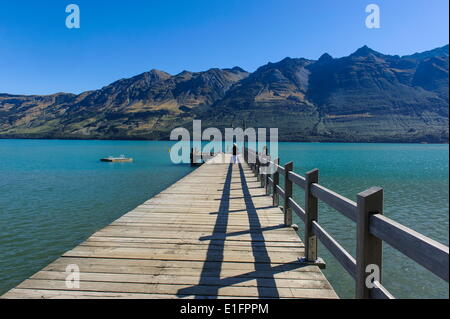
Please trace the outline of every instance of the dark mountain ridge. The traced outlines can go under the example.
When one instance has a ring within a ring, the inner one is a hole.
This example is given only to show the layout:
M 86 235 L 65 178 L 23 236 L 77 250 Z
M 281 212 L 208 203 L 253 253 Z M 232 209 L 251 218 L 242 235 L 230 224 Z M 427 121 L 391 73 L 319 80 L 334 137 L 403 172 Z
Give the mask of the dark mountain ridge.
M 448 45 L 428 51 L 404 56 L 385 55 L 365 46 L 346 57 L 334 58 L 325 53 L 317 60 L 298 58 L 288 58 L 259 67 L 255 72 L 249 73 L 238 67 L 227 69 L 214 68 L 203 72 L 184 71 L 176 75 L 157 70 L 152 70 L 127 79 L 122 79 L 100 89 L 79 94 L 61 93 L 44 96 L 31 96 L 0 94 L 0 138 L 71 138 L 94 139 L 168 139 L 172 129 L 179 126 L 190 128 L 194 119 L 201 119 L 204 127 L 211 126 L 221 128 L 242 126 L 243 122 L 248 127 L 278 127 L 280 140 L 317 141 L 386 142 L 448 142 Z

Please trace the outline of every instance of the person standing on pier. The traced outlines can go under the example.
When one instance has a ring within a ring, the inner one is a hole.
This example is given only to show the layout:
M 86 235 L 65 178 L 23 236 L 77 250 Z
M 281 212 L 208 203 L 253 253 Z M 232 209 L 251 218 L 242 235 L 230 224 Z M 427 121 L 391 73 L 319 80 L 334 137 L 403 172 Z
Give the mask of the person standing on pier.
M 233 144 L 232 155 L 232 160 L 233 164 L 236 164 L 237 156 L 237 145 L 235 144 Z

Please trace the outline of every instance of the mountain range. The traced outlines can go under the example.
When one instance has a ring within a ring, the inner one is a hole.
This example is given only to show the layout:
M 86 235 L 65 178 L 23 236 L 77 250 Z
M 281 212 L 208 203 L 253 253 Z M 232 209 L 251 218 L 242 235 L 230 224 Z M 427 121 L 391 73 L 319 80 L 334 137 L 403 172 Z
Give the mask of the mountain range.
M 382 54 L 365 46 L 346 57 L 334 58 L 325 52 L 318 60 L 299 58 L 287 58 L 275 63 L 269 63 L 250 73 L 239 67 L 224 69 L 215 68 L 202 72 L 183 71 L 175 76 L 155 69 L 130 78 L 119 80 L 98 90 L 84 92 L 80 94 L 60 93 L 49 95 L 22 95 L 0 94 L 0 138 L 127 139 L 149 139 L 158 140 L 169 139 L 170 131 L 176 127 L 192 128 L 192 119 L 202 119 L 202 127 L 216 127 L 222 130 L 227 127 L 279 127 L 279 140 L 290 141 L 385 142 L 425 142 L 448 143 L 448 82 L 448 45 L 428 51 L 404 56 Z

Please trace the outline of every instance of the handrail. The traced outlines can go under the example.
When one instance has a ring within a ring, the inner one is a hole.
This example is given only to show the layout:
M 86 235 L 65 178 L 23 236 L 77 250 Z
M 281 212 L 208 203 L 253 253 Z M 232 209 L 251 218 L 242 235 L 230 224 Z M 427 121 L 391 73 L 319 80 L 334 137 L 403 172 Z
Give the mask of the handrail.
M 318 184 L 315 183 L 311 185 L 311 191 L 314 196 L 327 204 L 353 221 L 356 222 L 356 210 L 357 206 L 355 202 L 348 199 Z
M 278 173 L 283 174 L 285 173 L 285 169 L 283 167 L 276 164 L 275 165 L 275 166 L 277 170 Z
M 380 214 L 371 215 L 369 229 L 372 234 L 382 240 L 436 275 L 448 282 L 449 280 L 449 248 L 446 246 L 419 233 L 392 220 Z
M 355 279 L 356 277 L 356 261 L 354 257 L 349 253 L 327 232 L 315 221 L 312 224 L 313 231 L 321 241 L 324 245 L 330 252 L 340 263 L 349 274 Z
M 292 210 L 301 218 L 303 222 L 305 222 L 306 216 L 306 214 L 303 208 L 300 207 L 293 199 L 294 198 L 289 198 L 288 203 Z
M 289 180 L 291 181 L 295 184 L 303 188 L 304 190 L 306 183 L 306 179 L 303 177 L 291 171 L 290 171 L 288 175 Z
M 449 251 L 448 247 L 382 215 L 383 197 L 383 190 L 379 188 L 372 188 L 359 194 L 357 203 L 321 185 L 315 180 L 307 182 L 309 177 L 304 177 L 292 171 L 292 166 L 280 166 L 277 161 L 269 161 L 270 165 L 275 165 L 276 169 L 274 173 L 265 180 L 273 189 L 274 204 L 279 201 L 274 197 L 280 195 L 288 207 L 283 210 L 286 215 L 291 208 L 305 224 L 305 228 L 309 227 L 312 236 L 316 236 L 344 268 L 355 280 L 357 284 L 357 298 L 393 299 L 394 298 L 376 277 L 372 283 L 372 288 L 362 286 L 365 282 L 361 276 L 365 276 L 365 265 L 369 265 L 371 260 L 376 260 L 381 272 L 381 245 L 383 241 L 445 281 L 449 282 Z M 308 217 L 311 211 L 317 211 L 317 200 L 322 201 L 357 224 L 357 235 L 358 243 L 356 259 L 341 246 L 314 218 Z M 304 189 L 308 196 L 318 199 L 312 202 L 308 197 L 307 205 L 304 209 L 293 200 L 291 190 L 287 196 L 285 191 L 278 183 L 278 174 L 285 174 L 285 183 L 292 183 Z M 313 237 L 309 237 L 304 240 L 306 246 L 311 245 L 316 241 Z M 245 147 L 247 153 L 253 153 L 257 158 L 258 153 Z M 317 170 L 306 174 L 318 174 Z M 251 164 L 255 168 L 257 164 Z M 261 174 L 257 170 L 255 174 Z M 259 154 L 263 156 L 269 155 Z
M 285 198 L 285 193 L 283 189 L 278 185 L 276 187 L 276 192 L 280 195 L 281 195 L 282 198 Z

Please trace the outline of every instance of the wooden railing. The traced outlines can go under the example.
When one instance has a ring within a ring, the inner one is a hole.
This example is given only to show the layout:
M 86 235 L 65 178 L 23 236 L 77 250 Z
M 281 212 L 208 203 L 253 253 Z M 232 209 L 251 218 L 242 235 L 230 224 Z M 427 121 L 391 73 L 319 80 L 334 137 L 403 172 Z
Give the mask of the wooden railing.
M 281 166 L 278 159 L 271 159 L 268 154 L 259 154 L 244 146 L 244 157 L 268 194 L 270 187 L 272 191 L 273 204 L 279 206 L 280 197 L 283 201 L 284 220 L 287 226 L 292 225 L 292 212 L 296 213 L 304 223 L 305 262 L 312 263 L 318 261 L 317 240 L 321 242 L 351 276 L 356 282 L 356 298 L 394 299 L 381 282 L 382 258 L 382 242 L 385 242 L 414 261 L 445 281 L 449 282 L 449 248 L 446 246 L 392 220 L 383 215 L 383 189 L 379 187 L 373 187 L 357 195 L 357 203 L 319 184 L 319 170 L 315 169 L 307 172 L 305 177 L 301 176 L 293 171 L 293 161 Z M 356 223 L 356 258 L 343 248 L 318 222 L 318 200 L 325 203 L 351 220 Z M 305 195 L 305 208 L 300 207 L 293 199 L 293 184 L 303 188 Z M 272 174 L 261 174 L 261 166 L 273 165 L 274 169 Z M 280 174 L 284 176 L 284 189 L 279 184 L 279 178 Z M 367 277 L 375 271 L 379 275 Z

